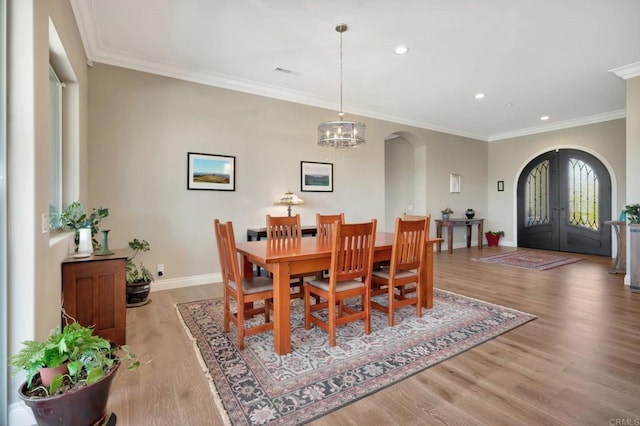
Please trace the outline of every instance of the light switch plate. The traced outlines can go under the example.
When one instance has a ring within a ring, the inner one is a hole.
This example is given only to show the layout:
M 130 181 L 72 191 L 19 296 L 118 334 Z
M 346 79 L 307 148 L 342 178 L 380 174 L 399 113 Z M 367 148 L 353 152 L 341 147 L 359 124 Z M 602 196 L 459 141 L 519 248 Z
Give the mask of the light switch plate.
M 41 216 L 41 230 L 42 234 L 44 234 L 48 233 L 49 227 L 49 218 L 48 214 L 44 213 Z

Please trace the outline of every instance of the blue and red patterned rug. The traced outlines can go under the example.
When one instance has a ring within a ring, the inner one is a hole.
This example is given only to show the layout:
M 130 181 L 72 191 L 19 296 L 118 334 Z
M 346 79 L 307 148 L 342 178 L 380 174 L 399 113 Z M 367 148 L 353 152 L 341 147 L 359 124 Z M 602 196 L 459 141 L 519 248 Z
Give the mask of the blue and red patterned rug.
M 582 258 L 569 256 L 559 255 L 533 250 L 526 250 L 518 249 L 518 250 L 491 256 L 474 259 L 480 261 L 490 263 L 512 266 L 529 269 L 540 270 L 546 270 L 573 263 L 583 260 Z
M 262 424 L 274 425 L 303 424 L 400 381 L 534 319 L 533 315 L 448 292 L 435 289 L 433 309 L 423 311 L 422 319 L 415 317 L 415 309 L 408 306 L 397 311 L 395 327 L 389 327 L 385 314 L 374 310 L 372 314 L 372 334 L 364 335 L 362 321 L 357 321 L 338 328 L 336 347 L 329 348 L 326 333 L 313 325 L 310 331 L 304 329 L 302 299 L 291 301 L 292 352 L 281 357 L 273 352 L 273 334 L 269 332 L 245 338 L 245 350 L 239 351 L 236 345 L 237 336 L 232 325 L 229 336 L 222 329 L 223 314 L 221 298 L 185 303 L 176 305 L 177 312 L 190 337 L 194 341 L 203 369 L 212 382 L 212 392 L 223 417 L 227 416 L 227 424 L 237 425 Z M 261 321 L 257 316 L 251 321 Z

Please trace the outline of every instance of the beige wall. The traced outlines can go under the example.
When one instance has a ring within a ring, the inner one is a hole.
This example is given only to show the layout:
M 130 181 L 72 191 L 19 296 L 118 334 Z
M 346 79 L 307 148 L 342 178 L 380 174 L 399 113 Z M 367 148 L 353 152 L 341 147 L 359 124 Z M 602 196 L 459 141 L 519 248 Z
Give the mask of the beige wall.
M 554 149 L 571 148 L 585 151 L 595 156 L 606 165 L 612 177 L 612 217 L 617 218 L 624 204 L 626 186 L 625 143 L 625 120 L 621 119 L 601 123 L 491 142 L 489 144 L 487 194 L 489 209 L 487 229 L 505 230 L 505 243 L 515 245 L 517 240 L 516 231 L 517 227 L 515 206 L 517 181 L 523 167 L 537 156 L 543 153 Z M 497 180 L 504 180 L 505 192 L 497 192 Z
M 353 117 L 367 123 L 367 144 L 353 151 L 336 151 L 317 148 L 315 140 L 316 127 L 319 122 L 334 118 L 336 112 L 99 64 L 89 70 L 90 90 L 90 188 L 93 201 L 110 209 L 110 247 L 122 247 L 133 237 L 148 239 L 153 248 L 142 260 L 155 271 L 157 263 L 165 264 L 165 277 L 153 286 L 157 290 L 169 283 L 172 287 L 199 275 L 208 278 L 219 271 L 212 227 L 213 218 L 233 220 L 237 239 L 244 242 L 247 228 L 264 226 L 265 214 L 285 214 L 285 209 L 272 204 L 285 190 L 292 190 L 306 200 L 306 204 L 292 208 L 301 214 L 303 224 L 314 224 L 316 213 L 344 212 L 348 221 L 379 220 L 379 229 L 393 228 L 393 218 L 385 220 L 385 137 L 394 132 L 408 133 L 420 152 L 424 180 L 418 183 L 429 196 L 429 206 L 422 200 L 416 210 L 436 214 L 447 204 L 461 213 L 470 205 L 482 212 L 486 210 L 483 193 L 486 171 L 482 159 L 486 158 L 486 142 L 474 140 L 367 118 Z M 231 155 L 236 157 L 236 192 L 186 190 L 187 152 Z M 300 193 L 300 164 L 302 160 L 334 163 L 334 193 Z M 463 194 L 449 194 L 449 173 L 463 173 Z
M 77 82 L 74 108 L 77 115 L 74 132 L 76 155 L 85 155 L 86 137 L 86 59 L 69 2 L 65 0 L 9 0 L 8 5 L 8 173 L 8 249 L 9 335 L 7 339 L 9 355 L 17 352 L 24 340 L 46 338 L 52 328 L 59 325 L 61 292 L 60 262 L 67 254 L 67 236 L 50 239 L 50 234 L 41 232 L 41 214 L 48 214 L 49 197 L 48 193 L 49 151 L 48 109 L 49 19 L 54 23 Z M 80 183 L 88 180 L 77 171 L 73 190 L 76 195 L 84 193 Z M 17 376 L 11 379 L 10 389 L 16 389 L 23 377 Z M 10 401 L 18 400 L 14 391 L 9 393 Z

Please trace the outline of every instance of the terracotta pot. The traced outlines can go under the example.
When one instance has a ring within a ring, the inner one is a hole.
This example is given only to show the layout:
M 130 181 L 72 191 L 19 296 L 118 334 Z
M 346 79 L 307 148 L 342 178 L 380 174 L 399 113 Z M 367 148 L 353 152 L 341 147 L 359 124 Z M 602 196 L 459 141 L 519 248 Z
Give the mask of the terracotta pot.
M 54 377 L 59 374 L 64 375 L 69 373 L 67 364 L 66 363 L 54 368 L 43 367 L 39 370 L 40 378 L 44 386 L 49 387 Z
M 71 392 L 46 398 L 32 398 L 25 395 L 27 388 L 25 381 L 18 390 L 18 395 L 25 404 L 31 408 L 38 425 L 45 426 L 61 425 L 68 426 L 87 426 L 96 424 L 106 417 L 106 407 L 112 382 L 118 369 L 119 365 L 99 381 L 93 384 Z

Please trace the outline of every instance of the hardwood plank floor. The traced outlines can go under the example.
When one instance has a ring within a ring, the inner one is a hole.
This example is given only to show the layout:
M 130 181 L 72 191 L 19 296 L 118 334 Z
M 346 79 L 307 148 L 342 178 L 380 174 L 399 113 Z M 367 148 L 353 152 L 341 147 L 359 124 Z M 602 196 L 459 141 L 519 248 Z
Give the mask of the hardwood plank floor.
M 623 276 L 606 273 L 614 260 L 597 256 L 575 255 L 586 260 L 546 271 L 536 271 L 479 262 L 471 259 L 515 249 L 486 247 L 482 250 L 464 248 L 435 254 L 435 287 L 535 314 L 538 319 L 315 421 L 313 425 L 512 425 L 516 424 L 555 425 L 640 425 L 640 294 L 631 292 L 623 283 Z M 219 285 L 206 285 L 151 293 L 151 304 L 127 310 L 127 342 L 141 357 L 153 361 L 134 372 L 120 371 L 114 381 L 108 408 L 118 416 L 118 425 L 216 425 L 222 423 L 209 389 L 209 384 L 195 355 L 194 349 L 175 313 L 174 303 L 221 296 Z

